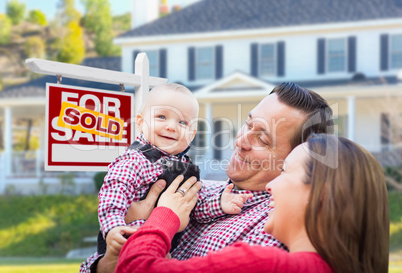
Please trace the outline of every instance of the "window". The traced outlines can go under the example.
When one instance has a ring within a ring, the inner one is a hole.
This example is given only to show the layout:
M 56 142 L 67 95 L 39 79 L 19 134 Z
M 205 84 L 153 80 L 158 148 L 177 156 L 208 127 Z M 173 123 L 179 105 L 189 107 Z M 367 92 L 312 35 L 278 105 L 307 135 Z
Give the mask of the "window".
M 264 44 L 252 43 L 250 49 L 251 49 L 250 54 L 251 63 L 250 71 L 252 76 L 257 77 L 273 77 L 271 76 L 281 77 L 285 76 L 285 64 L 286 66 L 285 57 L 285 41 L 279 41 L 275 43 L 268 43 Z
M 263 76 L 271 75 L 275 75 L 276 71 L 275 49 L 275 44 L 263 44 L 262 46 L 261 44 L 260 55 L 260 75 Z
M 206 139 L 210 133 L 208 131 L 208 125 L 206 120 L 200 120 L 198 121 L 197 132 L 193 141 L 193 146 L 192 144 L 193 149 L 198 150 L 204 150 L 208 149 L 207 143 L 207 139 Z
M 159 57 L 159 51 L 157 50 L 154 50 L 150 51 L 146 51 L 147 56 L 149 61 L 149 74 L 150 76 L 159 77 L 159 60 L 158 55 Z
M 215 74 L 214 73 L 214 48 L 212 47 L 206 47 L 204 48 L 197 48 L 196 53 L 196 78 L 197 80 L 206 79 L 213 79 Z
M 327 58 L 328 62 L 327 69 L 328 72 L 342 72 L 346 70 L 346 39 L 342 38 L 338 39 L 329 39 L 327 42 L 328 49 L 327 54 Z
M 398 35 L 391 36 L 390 47 L 390 58 L 391 68 L 394 69 L 398 69 L 402 68 L 402 34 Z

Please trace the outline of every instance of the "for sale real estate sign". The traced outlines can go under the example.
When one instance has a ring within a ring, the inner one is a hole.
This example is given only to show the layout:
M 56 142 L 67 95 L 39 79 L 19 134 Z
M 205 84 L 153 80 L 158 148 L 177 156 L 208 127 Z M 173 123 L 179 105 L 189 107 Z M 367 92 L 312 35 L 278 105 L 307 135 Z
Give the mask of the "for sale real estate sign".
M 118 92 L 47 83 L 46 130 L 46 141 L 45 170 L 62 171 L 102 171 L 107 170 L 107 166 L 134 141 L 134 99 L 133 94 Z

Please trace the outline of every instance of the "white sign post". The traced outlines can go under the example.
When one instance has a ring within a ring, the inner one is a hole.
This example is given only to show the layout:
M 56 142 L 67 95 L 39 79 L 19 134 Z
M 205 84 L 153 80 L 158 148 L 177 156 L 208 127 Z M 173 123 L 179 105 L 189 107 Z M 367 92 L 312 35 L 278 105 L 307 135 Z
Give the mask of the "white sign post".
M 27 59 L 26 63 L 33 72 L 57 76 L 59 80 L 63 77 L 120 85 L 121 87 L 128 86 L 135 86 L 135 108 L 132 94 L 56 84 L 47 84 L 46 137 L 46 151 L 45 170 L 64 171 L 102 171 L 107 170 L 107 165 L 133 142 L 135 137 L 135 118 L 150 88 L 167 82 L 167 79 L 149 76 L 149 62 L 145 53 L 139 53 L 135 61 L 135 74 L 114 71 L 38 59 Z

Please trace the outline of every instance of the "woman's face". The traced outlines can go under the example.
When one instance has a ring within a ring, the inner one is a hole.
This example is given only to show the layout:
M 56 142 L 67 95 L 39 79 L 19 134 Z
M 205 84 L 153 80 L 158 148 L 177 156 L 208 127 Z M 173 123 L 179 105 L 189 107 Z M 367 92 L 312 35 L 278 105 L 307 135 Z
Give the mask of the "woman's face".
M 287 245 L 294 239 L 293 236 L 297 236 L 301 231 L 305 231 L 304 219 L 306 206 L 308 202 L 310 191 L 310 185 L 303 182 L 306 176 L 305 166 L 308 158 L 307 147 L 304 143 L 294 149 L 286 158 L 281 174 L 276 178 L 266 185 L 266 190 L 271 194 L 270 205 L 273 209 L 269 213 L 269 217 L 264 226 L 264 230 L 268 233 L 272 234 L 275 238 Z

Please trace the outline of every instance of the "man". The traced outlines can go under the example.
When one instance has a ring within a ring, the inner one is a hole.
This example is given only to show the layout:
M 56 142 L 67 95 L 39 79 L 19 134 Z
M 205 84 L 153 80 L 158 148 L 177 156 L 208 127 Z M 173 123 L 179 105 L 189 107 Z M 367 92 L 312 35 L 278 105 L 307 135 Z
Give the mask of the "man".
M 184 233 L 179 244 L 171 253 L 172 257 L 178 259 L 186 259 L 196 256 L 204 256 L 210 251 L 219 250 L 238 241 L 243 241 L 250 244 L 269 245 L 284 248 L 284 245 L 277 241 L 269 234 L 263 232 L 263 227 L 268 216 L 270 195 L 265 191 L 265 185 L 280 174 L 285 158 L 293 148 L 304 141 L 311 133 L 331 133 L 333 128 L 332 112 L 325 100 L 317 94 L 292 83 L 282 83 L 274 88 L 271 93 L 258 104 L 249 114 L 247 120 L 237 135 L 236 145 L 226 171 L 229 179 L 226 183 L 213 183 L 203 180 L 203 188 L 200 197 L 218 194 L 230 183 L 234 184 L 233 193 L 253 193 L 254 196 L 245 203 L 241 213 L 233 215 L 225 215 L 218 208 L 216 212 L 218 217 L 215 221 L 208 223 L 200 223 L 191 221 Z M 108 246 L 105 257 L 82 265 L 89 270 L 83 272 L 101 272 L 113 272 L 123 241 L 118 245 Z M 145 212 L 144 220 L 147 218 L 161 189 L 164 184 L 160 181 L 152 189 L 152 194 L 141 204 L 134 204 L 133 209 Z M 133 229 L 127 228 L 124 232 L 133 233 Z

